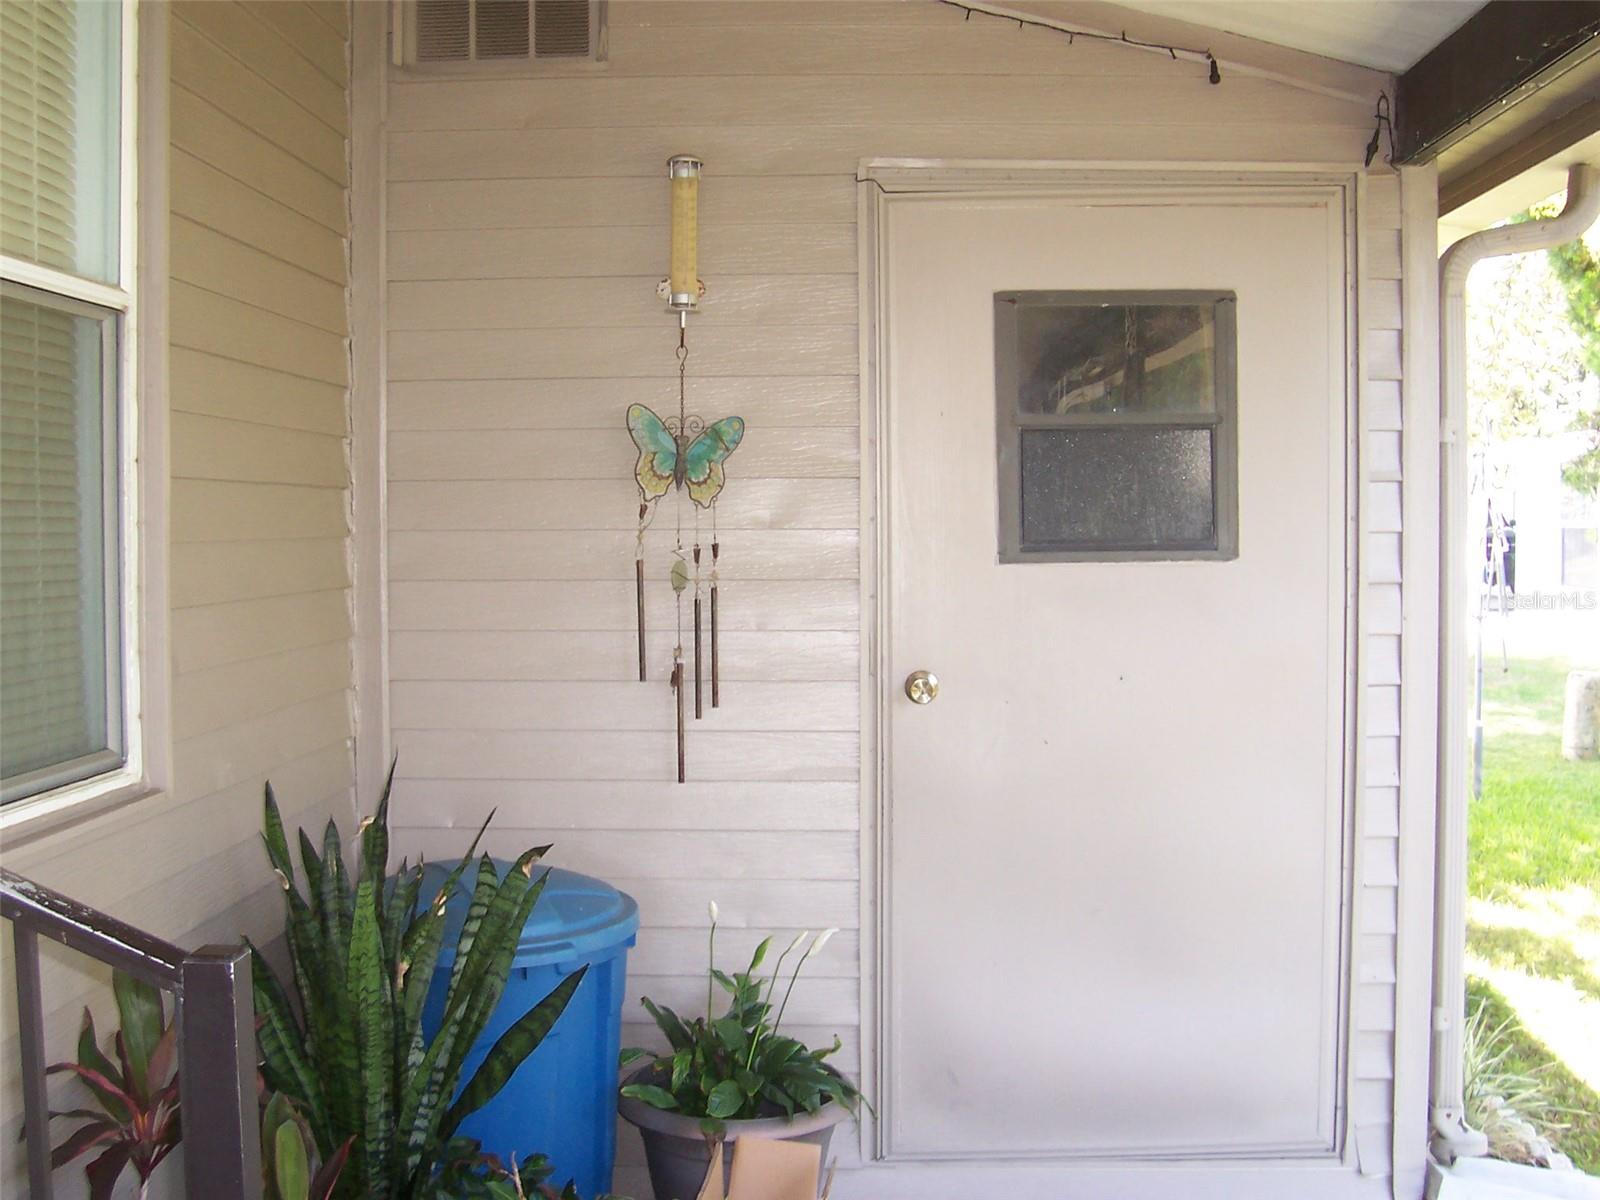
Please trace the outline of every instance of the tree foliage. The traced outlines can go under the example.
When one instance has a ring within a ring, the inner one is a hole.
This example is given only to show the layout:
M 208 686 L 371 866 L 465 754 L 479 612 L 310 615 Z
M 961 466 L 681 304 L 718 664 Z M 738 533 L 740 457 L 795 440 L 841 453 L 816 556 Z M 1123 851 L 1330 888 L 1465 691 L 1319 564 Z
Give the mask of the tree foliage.
M 1568 318 L 1584 348 L 1585 365 L 1592 375 L 1600 377 L 1600 260 L 1581 237 L 1547 252 L 1552 271 L 1566 291 Z M 1591 393 L 1590 402 L 1575 415 L 1572 427 L 1590 434 L 1588 450 L 1564 466 L 1563 476 L 1568 485 L 1586 496 L 1600 496 L 1600 405 Z
M 1577 345 L 1583 368 L 1591 383 L 1572 416 L 1569 428 L 1589 434 L 1587 449 L 1563 467 L 1563 478 L 1568 485 L 1585 496 L 1600 496 L 1600 391 L 1592 381 L 1600 377 L 1600 258 L 1582 237 L 1547 250 L 1546 257 L 1549 269 L 1564 294 L 1566 323 Z M 1548 217 L 1558 211 L 1552 202 L 1530 208 L 1524 219 Z
M 1569 321 L 1563 290 L 1546 266 L 1543 255 L 1524 254 L 1487 260 L 1475 269 L 1470 281 L 1468 388 L 1475 434 L 1496 440 L 1557 434 L 1568 428 L 1579 404 L 1589 372 L 1579 337 Z

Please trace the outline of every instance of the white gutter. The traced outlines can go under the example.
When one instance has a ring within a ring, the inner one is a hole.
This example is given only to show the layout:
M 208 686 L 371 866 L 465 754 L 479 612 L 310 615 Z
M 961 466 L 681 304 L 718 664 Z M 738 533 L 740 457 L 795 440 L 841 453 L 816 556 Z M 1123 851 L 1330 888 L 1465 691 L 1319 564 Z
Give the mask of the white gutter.
M 1466 381 L 1466 281 L 1472 267 L 1483 259 L 1549 248 L 1579 238 L 1600 216 L 1600 164 L 1570 167 L 1565 208 L 1558 216 L 1481 231 L 1452 244 L 1440 260 L 1441 500 L 1441 557 L 1439 708 L 1440 720 L 1433 1032 L 1430 1121 L 1434 1155 L 1447 1164 L 1459 1156 L 1479 1156 L 1488 1152 L 1485 1136 L 1467 1126 L 1464 1116 L 1461 1025 L 1465 1006 L 1465 969 L 1467 846 L 1467 705 L 1465 701 L 1469 661 L 1465 623 L 1465 600 L 1472 593 L 1474 561 L 1465 551 L 1469 483 Z

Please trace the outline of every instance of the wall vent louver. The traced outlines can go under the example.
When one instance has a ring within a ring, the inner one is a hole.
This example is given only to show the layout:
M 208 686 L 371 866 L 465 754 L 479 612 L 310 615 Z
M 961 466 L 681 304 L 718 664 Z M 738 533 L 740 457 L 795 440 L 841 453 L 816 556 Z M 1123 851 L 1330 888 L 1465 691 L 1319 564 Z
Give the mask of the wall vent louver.
M 407 6 L 407 61 L 418 66 L 529 62 L 550 59 L 595 60 L 603 56 L 596 50 L 603 40 L 605 0 L 416 0 Z
M 589 0 L 535 0 L 533 7 L 535 15 L 535 57 L 581 57 L 589 55 L 591 43 L 591 16 Z
M 470 56 L 471 0 L 417 0 L 414 11 L 416 46 L 416 60 L 423 62 L 468 60 Z
M 530 14 L 526 0 L 476 0 L 475 50 L 477 59 L 526 58 L 529 50 Z

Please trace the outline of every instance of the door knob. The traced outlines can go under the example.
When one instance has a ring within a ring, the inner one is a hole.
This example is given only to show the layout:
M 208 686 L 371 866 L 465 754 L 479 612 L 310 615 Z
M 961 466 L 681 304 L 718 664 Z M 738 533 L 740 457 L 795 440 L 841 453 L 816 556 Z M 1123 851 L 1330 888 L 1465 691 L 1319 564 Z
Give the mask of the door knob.
M 939 691 L 939 682 L 936 675 L 926 670 L 916 670 L 907 676 L 904 687 L 905 693 L 912 702 L 921 705 L 929 704 L 935 699 Z

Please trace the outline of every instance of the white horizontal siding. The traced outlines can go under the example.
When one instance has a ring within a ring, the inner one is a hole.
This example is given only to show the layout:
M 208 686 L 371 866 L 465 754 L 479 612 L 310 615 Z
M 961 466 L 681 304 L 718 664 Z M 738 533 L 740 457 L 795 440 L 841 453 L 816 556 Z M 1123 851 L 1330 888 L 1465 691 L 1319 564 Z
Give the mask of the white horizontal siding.
M 618 697 L 614 685 L 606 683 L 527 683 L 523 682 L 467 681 L 395 683 L 391 698 L 392 719 L 396 728 L 410 728 L 419 720 L 434 728 L 470 730 L 581 731 L 594 727 L 593 713 L 603 707 L 611 713 L 611 728 L 626 731 L 668 731 L 673 719 L 643 688 L 628 689 L 636 695 Z M 853 684 L 837 683 L 730 684 L 714 726 L 715 730 L 783 732 L 797 724 L 796 714 L 807 714 L 801 721 L 808 729 L 856 733 L 859 728 L 858 690 Z
M 391 382 L 388 392 L 390 429 L 395 433 L 413 431 L 601 430 L 616 433 L 616 412 L 635 402 L 662 404 L 662 378 L 609 376 L 592 379 L 549 379 Z M 687 395 L 698 406 L 717 411 L 740 405 L 749 423 L 760 422 L 765 429 L 859 427 L 859 387 L 853 372 L 845 377 L 781 377 L 765 374 L 695 378 L 687 383 Z M 597 463 L 570 464 L 570 468 L 596 469 L 621 479 L 629 470 Z
M 518 478 L 591 479 L 629 480 L 638 456 L 624 427 L 599 431 L 511 430 L 435 431 L 422 435 L 394 431 L 390 439 L 391 463 L 391 479 L 476 480 Z M 741 459 L 751 478 L 858 477 L 858 432 L 849 427 L 767 429 L 738 448 L 748 456 Z M 725 506 L 734 521 L 731 503 Z
M 522 780 L 456 780 L 439 782 L 430 788 L 426 829 L 477 830 L 491 810 L 503 810 L 521 826 L 530 830 L 741 831 L 854 831 L 859 825 L 859 793 L 854 783 L 783 783 L 693 780 L 664 794 L 658 783 L 647 781 L 569 782 L 556 794 L 530 793 Z M 743 924 L 745 917 L 729 912 L 725 924 Z M 400 811 L 395 822 L 405 828 L 410 815 Z
M 172 571 L 175 768 L 178 790 L 208 812 L 196 851 L 226 846 L 227 866 L 216 885 L 240 898 L 271 889 L 259 858 L 260 783 L 272 777 L 285 806 L 311 826 L 350 810 L 350 664 L 346 502 L 347 486 L 346 210 L 347 32 L 302 4 L 243 5 L 230 2 L 174 4 L 170 26 L 172 85 L 171 358 Z M 271 937 L 278 915 L 267 905 L 268 923 L 234 931 Z M 286 770 L 295 763 L 315 764 L 314 782 Z M 239 900 L 218 896 L 204 912 L 223 913 Z M 226 131 L 220 143 L 205 140 L 214 129 Z
M 343 4 L 206 2 L 170 7 L 170 376 L 167 396 L 140 397 L 142 403 L 170 403 L 170 554 L 173 787 L 155 796 L 28 845 L 6 847 L 6 866 L 182 945 L 272 939 L 281 925 L 282 897 L 265 864 L 259 840 L 263 780 L 273 779 L 288 823 L 319 827 L 332 813 L 348 823 L 352 803 L 347 433 L 346 211 L 347 51 Z M 110 995 L 105 975 L 64 950 L 46 953 L 44 984 L 52 1059 L 65 1057 L 86 1002 L 106 1017 Z M 7 1075 L 0 1192 L 23 1195 L 14 1080 Z M 19 1056 L 8 999 L 0 1055 L 9 1072 Z M 182 1163 L 175 1161 L 157 1176 L 157 1195 L 179 1195 Z M 58 1195 L 73 1196 L 83 1176 L 78 1166 L 57 1173 Z
M 399 842 L 409 850 L 448 855 L 494 806 L 499 849 L 554 839 L 556 862 L 605 875 L 640 899 L 644 920 L 629 990 L 696 1003 L 706 900 L 748 934 L 727 939 L 727 964 L 764 928 L 843 925 L 807 1006 L 817 1037 L 842 1034 L 846 1070 L 859 1064 L 858 962 L 857 745 L 861 616 L 857 596 L 860 455 L 855 171 L 869 155 L 1074 160 L 1360 162 L 1372 106 L 1236 74 L 1211 89 L 1201 67 L 979 20 L 930 4 L 626 3 L 611 4 L 611 61 L 590 75 L 523 79 L 427 79 L 391 72 L 386 146 L 391 718 L 400 759 Z M 663 681 L 676 616 L 664 578 L 669 530 L 652 529 L 648 597 L 652 682 L 636 682 L 632 574 L 633 452 L 621 418 L 631 402 L 667 410 L 676 400 L 675 326 L 653 295 L 668 249 L 663 161 L 681 151 L 703 156 L 701 272 L 710 290 L 689 331 L 688 408 L 711 418 L 737 411 L 749 424 L 722 503 L 724 707 L 689 727 L 689 785 L 673 785 L 672 701 Z M 1352 1123 L 1379 1145 L 1392 1079 L 1399 654 L 1399 206 L 1376 174 L 1363 233 L 1367 378 L 1361 384 L 1372 535 L 1362 552 L 1369 624 L 1365 765 L 1354 845 Z M 637 1186 L 638 1144 L 623 1137 L 621 1182 Z M 652 1037 L 628 1010 L 625 1042 Z
M 552 621 L 552 630 L 527 632 L 391 632 L 391 679 L 469 679 L 581 680 L 637 683 L 636 639 L 633 631 L 569 632 L 561 624 L 586 619 L 575 614 Z M 847 680 L 859 678 L 859 634 L 849 630 L 782 630 L 754 632 L 727 632 L 721 636 L 721 675 L 724 683 Z M 656 616 L 649 627 L 664 632 L 670 625 Z M 654 672 L 657 681 L 665 678 L 664 670 Z

